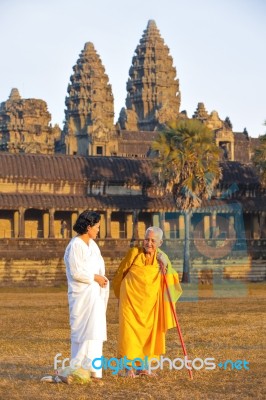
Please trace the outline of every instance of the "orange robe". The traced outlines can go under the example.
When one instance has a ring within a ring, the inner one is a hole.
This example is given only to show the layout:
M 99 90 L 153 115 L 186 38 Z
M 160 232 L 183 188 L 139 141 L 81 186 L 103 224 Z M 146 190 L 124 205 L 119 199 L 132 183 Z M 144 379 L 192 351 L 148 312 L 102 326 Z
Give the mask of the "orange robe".
M 144 359 L 145 356 L 151 358 L 165 354 L 165 336 L 167 329 L 176 326 L 166 289 L 163 276 L 161 272 L 156 258 L 157 252 L 155 254 L 152 264 L 145 265 L 146 258 L 143 248 L 132 248 L 128 252 L 119 267 L 113 281 L 113 287 L 116 297 L 120 298 L 119 307 L 119 326 L 118 349 L 118 357 L 122 357 L 126 356 L 129 360 L 136 358 Z M 166 278 L 171 295 L 175 308 L 175 303 L 181 295 L 182 291 L 176 271 L 172 267 L 169 258 Z M 159 252 L 163 253 L 160 249 Z

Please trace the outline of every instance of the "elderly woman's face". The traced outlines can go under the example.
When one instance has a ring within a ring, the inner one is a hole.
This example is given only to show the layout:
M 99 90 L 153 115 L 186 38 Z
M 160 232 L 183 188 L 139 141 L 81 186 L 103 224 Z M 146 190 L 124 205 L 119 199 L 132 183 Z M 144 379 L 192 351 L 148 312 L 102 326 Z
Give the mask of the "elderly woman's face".
M 161 244 L 163 242 L 158 237 L 153 231 L 148 231 L 147 235 L 145 237 L 143 246 L 146 253 L 152 255 Z

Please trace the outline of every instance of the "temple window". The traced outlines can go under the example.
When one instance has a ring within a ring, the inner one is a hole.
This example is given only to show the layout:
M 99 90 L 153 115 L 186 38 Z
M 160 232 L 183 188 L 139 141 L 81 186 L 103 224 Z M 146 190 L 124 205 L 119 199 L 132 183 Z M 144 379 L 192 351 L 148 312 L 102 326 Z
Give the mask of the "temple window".
M 99 155 L 103 155 L 103 147 L 101 146 L 97 146 L 96 149 L 96 154 Z

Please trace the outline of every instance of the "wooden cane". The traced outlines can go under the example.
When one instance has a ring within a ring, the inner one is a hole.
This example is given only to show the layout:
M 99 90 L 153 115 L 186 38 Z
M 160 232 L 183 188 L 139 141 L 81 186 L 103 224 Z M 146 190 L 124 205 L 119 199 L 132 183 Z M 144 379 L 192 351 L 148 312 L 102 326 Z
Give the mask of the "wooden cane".
M 167 293 L 171 308 L 172 313 L 174 317 L 178 333 L 183 351 L 184 356 L 188 357 L 184 341 L 182 335 L 180 326 L 178 320 L 175 308 L 174 307 L 173 303 L 169 289 L 166 278 L 166 274 L 164 268 L 164 266 L 161 260 L 158 260 L 160 268 L 164 278 L 164 282 L 166 286 Z M 191 379 L 193 379 L 192 369 L 188 369 L 188 373 Z

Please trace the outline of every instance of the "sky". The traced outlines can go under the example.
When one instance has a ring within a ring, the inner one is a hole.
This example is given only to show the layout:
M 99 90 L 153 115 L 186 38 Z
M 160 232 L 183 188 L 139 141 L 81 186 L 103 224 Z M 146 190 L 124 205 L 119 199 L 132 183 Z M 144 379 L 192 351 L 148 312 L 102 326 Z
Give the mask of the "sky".
M 65 104 L 67 89 L 73 69 L 86 42 L 92 42 L 103 63 L 111 85 L 114 98 L 115 116 L 114 122 L 117 121 L 121 108 L 125 106 L 126 92 L 126 84 L 133 56 L 149 20 L 154 20 L 165 43 L 169 48 L 180 84 L 181 98 L 180 111 L 186 110 L 189 117 L 193 115 L 199 102 L 203 102 L 208 113 L 215 109 L 223 120 L 229 116 L 235 132 L 242 132 L 245 127 L 252 138 L 266 133 L 266 53 L 265 49 L 266 37 L 266 0 L 258 0 L 117 0 L 0 0 L 0 27 L 1 49 L 0 76 L 0 102 L 7 101 L 12 88 L 17 88 L 22 98 L 33 98 L 45 100 L 52 117 L 51 123 L 63 127 Z

